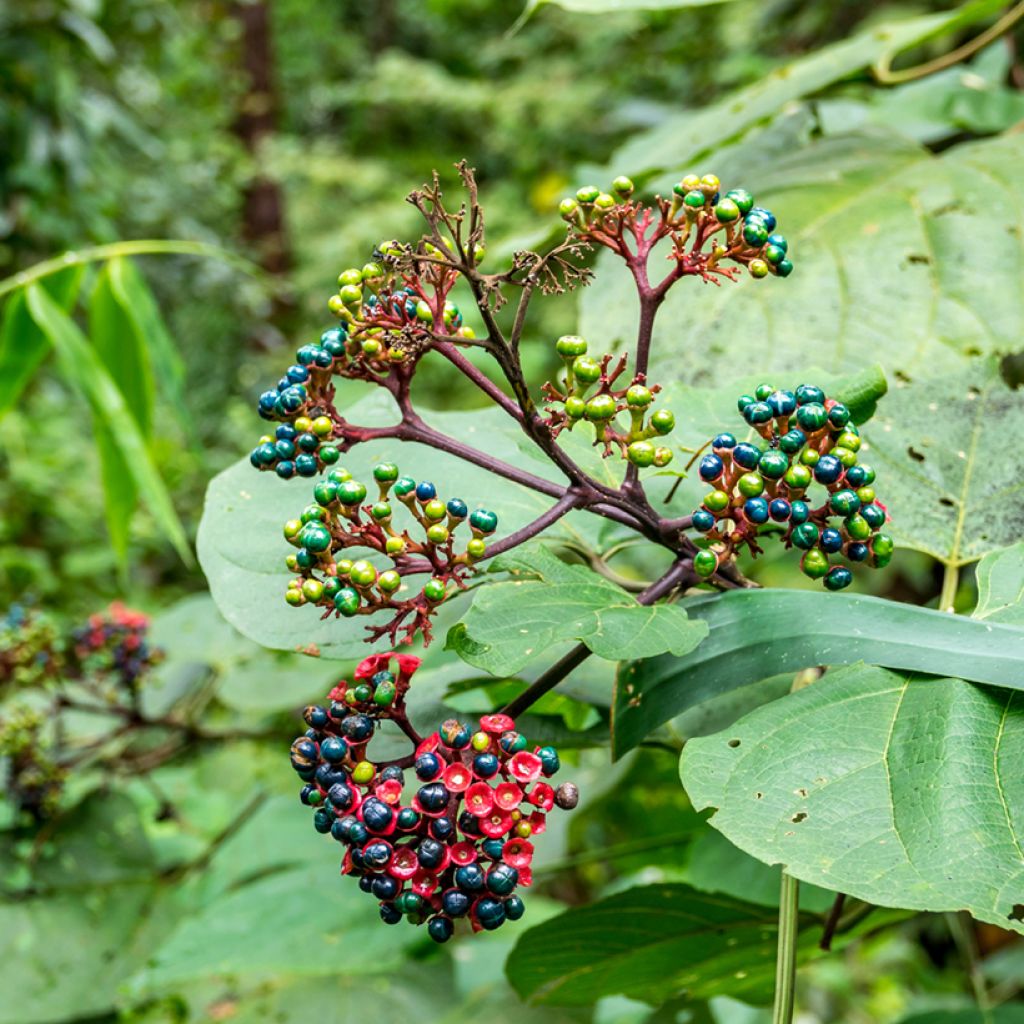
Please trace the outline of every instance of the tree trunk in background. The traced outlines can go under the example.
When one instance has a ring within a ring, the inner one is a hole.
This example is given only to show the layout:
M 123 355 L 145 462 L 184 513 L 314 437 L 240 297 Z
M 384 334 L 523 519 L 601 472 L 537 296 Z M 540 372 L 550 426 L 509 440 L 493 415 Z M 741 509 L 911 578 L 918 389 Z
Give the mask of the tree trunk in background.
M 292 260 L 284 213 L 285 203 L 282 187 L 261 169 L 261 148 L 277 128 L 277 112 L 271 20 L 269 3 L 237 0 L 230 5 L 231 14 L 241 26 L 240 59 L 248 81 L 234 129 L 256 163 L 257 171 L 244 191 L 243 232 L 245 241 L 255 249 L 259 264 L 272 275 L 283 275 L 291 268 Z M 273 320 L 278 323 L 293 307 L 293 303 L 281 293 L 274 296 Z

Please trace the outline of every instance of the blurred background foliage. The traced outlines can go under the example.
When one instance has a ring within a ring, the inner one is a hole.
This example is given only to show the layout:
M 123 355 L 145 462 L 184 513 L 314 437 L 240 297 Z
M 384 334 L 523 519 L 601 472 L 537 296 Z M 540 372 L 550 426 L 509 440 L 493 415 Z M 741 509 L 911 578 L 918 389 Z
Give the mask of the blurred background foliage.
M 297 345 L 319 334 L 339 269 L 363 261 L 376 241 L 415 229 L 404 194 L 464 156 L 479 170 L 494 254 L 543 238 L 564 192 L 619 158 L 615 172 L 680 172 L 654 155 L 665 124 L 701 123 L 711 142 L 684 151 L 772 183 L 772 171 L 807 152 L 819 184 L 842 184 L 860 169 L 841 148 L 809 149 L 855 130 L 936 155 L 1003 132 L 1012 138 L 1024 122 L 1024 67 L 1017 56 L 1020 28 L 958 65 L 906 85 L 880 86 L 868 69 L 884 47 L 870 30 L 956 5 L 865 0 L 743 0 L 685 10 L 586 11 L 587 3 L 543 4 L 513 33 L 520 5 L 496 0 L 385 0 L 311 5 L 305 0 L 11 0 L 0 4 L 0 279 L 54 256 L 124 239 L 185 239 L 217 247 L 260 268 L 216 258 L 138 257 L 184 374 L 173 388 L 167 362 L 157 362 L 146 446 L 189 537 L 194 536 L 208 479 L 248 450 L 259 431 L 252 402 Z M 39 833 L 10 810 L 0 840 L 0 1024 L 58 1021 L 246 1021 L 458 1019 L 475 1012 L 499 1021 L 762 1023 L 765 1012 L 730 1000 L 727 976 L 712 1001 L 651 1008 L 617 997 L 573 1013 L 522 1007 L 502 978 L 502 964 L 515 939 L 506 932 L 439 950 L 379 927 L 371 904 L 337 883 L 335 850 L 306 831 L 282 752 L 294 728 L 294 709 L 325 692 L 338 668 L 261 650 L 220 621 L 197 570 L 178 555 L 152 503 L 123 505 L 125 573 L 109 534 L 89 397 L 52 359 L 44 363 L 0 425 L 0 609 L 15 601 L 40 606 L 60 624 L 73 623 L 117 596 L 156 614 L 154 640 L 168 650 L 147 697 L 150 715 L 189 723 L 172 758 L 143 776 L 124 769 L 168 736 L 129 738 L 69 782 L 63 813 Z M 590 665 L 535 723 L 581 748 L 573 770 L 589 799 L 562 835 L 549 835 L 530 921 L 633 884 L 669 881 L 772 906 L 775 876 L 727 845 L 689 810 L 675 771 L 677 739 L 726 726 L 744 706 L 704 707 L 658 747 L 609 769 L 606 750 L 586 750 L 590 729 L 607 717 L 609 666 Z M 1002 1001 L 1018 993 L 1024 953 L 994 929 L 965 930 L 921 914 L 810 963 L 800 978 L 804 1021 L 1017 1021 L 1012 1006 L 984 1019 L 974 1009 L 967 974 Z M 436 657 L 423 697 L 467 711 L 488 707 L 495 691 Z M 925 603 L 938 594 L 939 565 L 909 552 L 883 583 L 886 595 Z M 527 349 L 539 375 L 548 363 L 546 341 L 577 326 L 575 297 L 550 301 L 528 326 Z M 789 93 L 742 120 L 722 98 L 796 67 Z M 107 262 L 86 265 L 74 319 L 94 333 Z M 424 406 L 462 408 L 478 399 L 426 370 L 417 385 Z M 942 55 L 980 30 L 970 19 L 910 49 L 901 64 Z M 806 65 L 824 47 L 862 38 L 863 56 Z M 793 584 L 794 572 L 768 557 L 758 570 L 762 582 Z M 681 383 L 700 383 L 683 358 L 673 358 Z

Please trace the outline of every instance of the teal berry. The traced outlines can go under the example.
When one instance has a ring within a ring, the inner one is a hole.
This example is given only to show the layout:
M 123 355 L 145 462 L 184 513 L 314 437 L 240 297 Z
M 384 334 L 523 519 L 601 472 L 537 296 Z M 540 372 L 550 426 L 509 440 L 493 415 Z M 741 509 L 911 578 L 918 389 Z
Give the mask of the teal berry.
M 765 383 L 760 383 L 755 389 L 755 396 L 758 402 L 766 402 L 772 396 L 775 391 L 774 387 L 772 385 Z
M 764 248 L 763 257 L 768 263 L 776 266 L 782 262 L 786 258 L 783 250 L 768 243 Z
M 803 522 L 792 530 L 791 537 L 792 543 L 797 547 L 804 550 L 809 550 L 814 547 L 819 538 L 819 531 L 816 525 L 810 522 Z
M 812 402 L 798 406 L 796 415 L 797 421 L 802 429 L 810 433 L 820 430 L 828 421 L 828 414 L 823 405 L 817 402 Z
M 881 507 L 873 503 L 863 505 L 860 509 L 860 514 L 873 529 L 879 529 L 884 525 L 886 518 L 886 513 Z
M 828 571 L 823 580 L 824 586 L 831 591 L 838 591 L 846 588 L 851 584 L 853 577 L 852 572 L 846 566 L 834 566 Z
M 477 509 L 472 512 L 469 519 L 471 527 L 481 533 L 486 534 L 492 533 L 496 530 L 498 523 L 498 518 L 495 513 L 485 509 Z
M 834 493 L 830 500 L 830 505 L 833 512 L 844 517 L 852 515 L 860 509 L 861 503 L 857 495 L 853 490 L 847 489 L 843 489 Z
M 398 479 L 394 485 L 394 491 L 397 496 L 401 498 L 415 491 L 416 487 L 416 482 L 412 477 L 404 476 Z
M 779 440 L 779 449 L 789 455 L 797 454 L 803 447 L 807 440 L 806 436 L 801 430 L 794 428 L 783 435 Z
M 772 479 L 778 479 L 784 476 L 789 468 L 789 460 L 786 455 L 778 451 L 768 450 L 760 457 L 758 468 L 759 472 L 765 477 Z
M 775 266 L 775 271 L 778 276 L 784 278 L 789 277 L 793 270 L 793 264 L 788 258 L 783 260 Z
M 784 253 L 788 252 L 788 243 L 786 239 L 782 234 L 774 233 L 768 237 L 767 244 L 775 247 L 779 249 Z
M 373 475 L 375 480 L 379 483 L 393 483 L 399 478 L 399 468 L 393 463 L 380 463 L 373 468 Z
M 321 480 L 314 486 L 314 497 L 318 504 L 327 508 L 336 501 L 338 485 L 332 481 L 328 480 Z
M 821 388 L 813 385 L 803 384 L 796 389 L 795 394 L 798 405 L 803 405 L 811 403 L 816 403 L 823 404 L 825 400 L 825 395 Z
M 743 231 L 743 237 L 747 244 L 755 248 L 760 248 L 766 242 L 769 232 L 763 223 L 759 221 L 752 221 L 745 224 Z
M 315 553 L 323 553 L 330 548 L 332 539 L 330 531 L 326 527 L 314 522 L 309 522 L 301 531 L 299 535 L 299 542 L 308 550 Z
M 841 403 L 835 403 L 829 411 L 829 421 L 832 426 L 838 428 L 843 428 L 848 424 L 851 417 L 849 409 Z

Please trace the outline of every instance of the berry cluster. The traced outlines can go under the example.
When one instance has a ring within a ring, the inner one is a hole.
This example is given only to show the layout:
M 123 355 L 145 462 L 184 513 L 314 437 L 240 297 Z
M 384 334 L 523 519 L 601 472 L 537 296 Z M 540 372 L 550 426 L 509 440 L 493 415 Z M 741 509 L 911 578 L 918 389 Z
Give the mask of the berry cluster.
M 741 187 L 722 194 L 719 178 L 713 174 L 688 174 L 674 187 L 671 201 L 656 196 L 655 203 L 659 215 L 654 241 L 668 236 L 672 243 L 671 256 L 682 274 L 699 274 L 706 280 L 715 281 L 715 274 L 734 278 L 737 269 L 720 265 L 724 259 L 744 266 L 755 280 L 768 276 L 787 277 L 793 269 L 785 236 L 776 232 L 776 218 L 771 211 L 754 205 L 754 197 Z M 634 184 L 627 176 L 616 177 L 610 192 L 604 192 L 595 186 L 586 186 L 561 202 L 559 211 L 574 233 L 581 238 L 601 244 L 629 259 L 631 255 L 625 243 L 624 228 L 639 240 L 655 222 L 654 211 L 633 200 Z
M 283 535 L 297 550 L 286 557 L 286 565 L 298 576 L 290 582 L 284 599 L 293 607 L 312 604 L 338 616 L 368 615 L 389 608 L 395 615 L 387 625 L 367 627 L 374 641 L 387 634 L 394 645 L 399 629 L 404 629 L 404 642 L 410 642 L 418 631 L 429 644 L 431 615 L 448 594 L 451 582 L 462 589 L 474 563 L 486 555 L 486 538 L 497 529 L 498 516 L 482 507 L 471 512 L 465 501 L 455 498 L 446 502 L 438 498 L 435 484 L 402 476 L 394 463 L 380 463 L 372 470 L 377 489 L 376 501 L 365 504 L 368 488 L 341 467 L 332 468 L 314 488 L 315 503 L 306 507 L 300 518 L 286 522 Z M 422 532 L 422 539 L 413 539 L 408 530 L 395 527 L 393 497 L 408 513 Z M 401 598 L 404 575 L 429 572 L 430 578 L 416 595 Z M 393 566 L 382 571 L 366 558 L 339 557 L 352 548 L 387 557 Z M 462 551 L 455 551 L 455 531 L 467 519 L 471 535 Z
M 60 678 L 64 668 L 64 643 L 54 623 L 47 617 L 33 613 L 21 605 L 16 604 L 11 606 L 0 621 L 0 692 L 7 687 L 29 688 L 43 686 Z
M 82 674 L 94 678 L 102 676 L 131 690 L 136 688 L 142 676 L 163 658 L 162 651 L 153 648 L 146 642 L 150 621 L 145 614 L 126 608 L 121 602 L 113 602 L 105 612 L 93 614 L 83 626 L 72 631 L 71 636 L 75 659 Z
M 615 385 L 625 369 L 627 360 L 624 355 L 613 363 L 613 357 L 606 354 L 598 360 L 588 355 L 588 344 L 583 338 L 570 335 L 559 338 L 555 347 L 565 366 L 565 377 L 557 383 L 546 382 L 542 389 L 547 401 L 548 421 L 554 436 L 584 420 L 593 426 L 595 445 L 603 445 L 605 458 L 615 448 L 634 465 L 642 468 L 651 466 L 664 467 L 673 459 L 671 448 L 653 444 L 650 439 L 664 436 L 674 430 L 675 418 L 671 411 L 663 408 L 647 415 L 655 395 L 662 389 L 657 384 L 647 387 L 645 374 L 636 374 L 628 386 L 616 389 Z M 616 425 L 616 417 L 625 410 L 630 416 L 630 427 L 624 432 Z
M 785 545 L 802 550 L 801 569 L 809 578 L 820 579 L 829 590 L 841 590 L 853 581 L 849 567 L 829 562 L 831 555 L 881 568 L 891 561 L 894 545 L 891 536 L 881 530 L 888 517 L 885 506 L 876 500 L 873 468 L 857 460 L 862 441 L 846 406 L 830 398 L 817 386 L 802 384 L 794 391 L 781 391 L 762 383 L 752 395 L 741 395 L 737 406 L 747 422 L 767 444 L 740 442 L 730 433 L 719 434 L 711 443 L 712 452 L 699 462 L 700 479 L 714 486 L 692 517 L 693 527 L 706 535 L 711 544 L 694 557 L 694 568 L 704 578 L 714 575 L 722 559 L 729 557 L 743 544 L 756 554 L 762 552 L 755 539 L 766 529 L 782 529 Z M 824 488 L 823 502 L 816 507 L 807 492 L 815 482 Z
M 452 937 L 456 919 L 468 918 L 474 931 L 495 929 L 522 916 L 526 907 L 514 890 L 531 885 L 530 865 L 534 848 L 529 838 L 544 832 L 547 812 L 555 805 L 570 810 L 579 800 L 575 786 L 565 783 L 556 790 L 545 781 L 559 771 L 559 756 L 552 746 L 529 751 L 526 738 L 515 730 L 513 719 L 501 714 L 483 715 L 475 732 L 453 718 L 424 740 L 415 733 L 404 714 L 404 695 L 420 660 L 388 653 L 367 658 L 356 668 L 354 685 L 341 682 L 329 695 L 329 706 L 308 706 L 303 714 L 309 729 L 291 745 L 291 764 L 305 784 L 300 793 L 302 803 L 313 808 L 314 829 L 330 834 L 345 847 L 341 871 L 358 878 L 360 888 L 378 900 L 384 923 L 427 924 L 428 934 L 439 943 Z M 393 720 L 415 745 L 414 754 L 398 761 L 378 764 L 368 758 L 367 746 L 383 720 Z M 407 799 L 405 768 L 413 768 L 415 792 Z
M 8 797 L 15 805 L 38 821 L 51 817 L 58 809 L 68 770 L 57 762 L 42 735 L 47 719 L 39 710 L 15 706 L 0 719 L 0 755 L 6 762 L 6 789 Z

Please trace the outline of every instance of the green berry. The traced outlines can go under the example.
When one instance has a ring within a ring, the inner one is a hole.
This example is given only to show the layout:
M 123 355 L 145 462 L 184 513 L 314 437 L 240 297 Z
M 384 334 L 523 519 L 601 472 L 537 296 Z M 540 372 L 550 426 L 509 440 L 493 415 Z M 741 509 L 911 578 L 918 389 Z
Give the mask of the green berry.
M 854 491 L 849 489 L 844 489 L 836 492 L 831 496 L 830 503 L 831 508 L 837 515 L 848 516 L 852 515 L 857 512 L 860 507 L 860 500 Z
M 859 452 L 862 442 L 860 437 L 847 429 L 838 435 L 835 440 L 836 447 L 843 447 L 853 452 Z
M 414 491 L 416 487 L 416 482 L 412 477 L 404 476 L 398 479 L 394 484 L 394 492 L 399 498 L 404 497 Z
M 299 607 L 305 603 L 305 599 L 301 589 L 289 586 L 286 592 L 285 599 L 288 604 L 293 607 Z
M 427 539 L 431 544 L 438 545 L 443 545 L 449 540 L 449 530 L 443 525 L 438 523 L 432 525 L 427 529 L 426 534 Z
M 349 575 L 350 580 L 358 586 L 366 587 L 371 586 L 377 581 L 378 574 L 376 569 L 372 564 L 365 560 L 359 560 L 354 562 L 350 570 Z
M 634 190 L 634 184 L 632 180 L 625 176 L 618 176 L 613 180 L 612 187 L 615 192 L 624 197 L 630 196 Z
M 358 784 L 364 785 L 372 781 L 376 773 L 375 767 L 371 762 L 363 760 L 354 766 L 352 773 L 352 780 Z
M 397 690 L 394 682 L 384 681 L 377 685 L 373 695 L 373 699 L 374 703 L 380 706 L 387 707 L 394 703 L 397 695 Z
M 707 198 L 703 192 L 696 189 L 686 193 L 683 201 L 685 206 L 690 210 L 699 210 L 704 207 Z
M 347 306 L 358 304 L 362 301 L 362 288 L 358 285 L 350 284 L 342 287 L 338 293 L 342 303 Z
M 398 572 L 394 570 L 386 570 L 380 574 L 377 580 L 377 585 L 384 593 L 389 594 L 399 589 L 401 585 L 401 578 Z
M 788 487 L 793 490 L 803 490 L 810 486 L 813 478 L 811 469 L 805 465 L 798 464 L 790 467 L 785 473 L 783 478 Z
M 655 449 L 654 458 L 654 465 L 659 468 L 663 468 L 671 462 L 674 456 L 671 448 L 660 446 Z
M 675 417 L 671 410 L 667 409 L 659 409 L 650 417 L 650 425 L 658 435 L 663 436 L 671 432 L 675 426 Z
M 482 538 L 474 537 L 469 540 L 466 549 L 467 555 L 473 560 L 478 560 L 483 557 L 486 552 L 486 544 Z
M 321 506 L 328 507 L 336 502 L 338 485 L 330 480 L 321 480 L 315 485 L 313 493 L 315 499 Z
M 817 402 L 811 402 L 798 407 L 796 416 L 799 426 L 808 433 L 812 433 L 823 428 L 828 421 L 828 415 L 823 405 Z
M 576 197 L 579 203 L 588 205 L 593 203 L 602 192 L 597 186 L 591 185 L 586 185 L 577 190 Z
M 312 433 L 319 438 L 324 438 L 330 436 L 333 431 L 333 424 L 330 418 L 326 416 L 318 416 L 312 421 L 311 426 Z
M 579 208 L 578 202 L 574 198 L 568 197 L 561 201 L 558 208 L 561 216 L 565 219 L 569 220 L 573 218 Z
M 754 197 L 747 191 L 743 189 L 734 189 L 727 192 L 723 199 L 728 199 L 736 205 L 742 215 L 749 213 L 753 206 L 754 202 Z
M 626 393 L 626 401 L 629 408 L 643 409 L 650 405 L 653 400 L 653 395 L 649 388 L 638 384 L 630 387 Z
M 797 526 L 792 530 L 791 537 L 792 543 L 797 547 L 806 550 L 812 549 L 817 542 L 819 537 L 819 531 L 816 525 L 810 522 L 804 522 Z
M 309 602 L 316 603 L 324 596 L 324 584 L 318 580 L 310 578 L 304 581 L 302 585 L 302 594 Z
M 447 517 L 447 509 L 445 503 L 439 499 L 434 498 L 428 501 L 423 507 L 423 513 L 426 518 L 432 521 L 437 522 Z
M 383 522 L 392 518 L 392 508 L 388 502 L 378 502 L 373 505 L 371 509 L 371 515 L 376 522 Z
M 595 422 L 607 421 L 616 415 L 617 409 L 615 400 L 608 394 L 596 396 L 586 403 L 586 416 L 588 420 Z
M 586 403 L 584 399 L 576 396 L 570 396 L 565 400 L 564 407 L 566 415 L 572 420 L 577 420 L 584 417 L 586 410 Z
M 793 264 L 788 258 L 783 260 L 776 266 L 775 271 L 778 276 L 784 278 L 789 276 L 793 270 Z
M 600 364 L 592 358 L 587 356 L 579 356 L 574 360 L 572 365 L 573 373 L 576 379 L 585 384 L 591 384 L 599 380 L 602 374 L 602 370 Z
M 432 603 L 438 603 L 445 599 L 447 589 L 445 584 L 441 579 L 433 578 L 424 585 L 423 592 L 428 601 Z
M 714 209 L 716 219 L 721 223 L 727 224 L 736 221 L 740 215 L 740 209 L 734 201 L 728 198 L 722 198 Z
M 762 477 L 759 473 L 753 472 L 742 474 L 737 483 L 737 488 L 744 497 L 755 497 L 761 494 L 764 489 L 764 482 Z
M 752 247 L 759 248 L 763 245 L 767 239 L 769 233 L 764 224 L 758 221 L 745 223 L 743 231 L 743 237 L 746 243 Z M 761 261 L 766 274 L 768 266 Z
M 645 468 L 653 465 L 655 458 L 655 446 L 649 442 L 645 441 L 637 441 L 630 444 L 627 449 L 627 458 L 630 463 L 640 468 Z
M 602 212 L 607 212 L 613 209 L 617 204 L 617 200 L 612 196 L 606 193 L 602 193 L 594 200 L 594 205 L 596 209 Z
M 759 473 L 770 479 L 778 479 L 784 476 L 789 468 L 789 459 L 780 451 L 766 451 L 761 457 L 758 464 Z
M 284 525 L 283 532 L 286 539 L 290 541 L 295 541 L 304 525 L 300 520 L 294 519 L 287 521 Z
M 394 463 L 384 462 L 376 465 L 373 469 L 373 477 L 379 483 L 392 483 L 398 479 L 399 475 L 399 468 Z
M 366 498 L 366 487 L 361 482 L 350 480 L 342 484 L 339 484 L 337 491 L 337 500 L 343 505 L 347 507 L 356 506 Z
M 404 538 L 400 537 L 389 537 L 385 543 L 385 552 L 390 556 L 394 556 L 403 553 L 407 545 Z
M 698 576 L 706 579 L 713 575 L 718 569 L 718 559 L 716 554 L 710 550 L 700 550 L 695 554 L 693 562 L 694 569 Z
M 757 258 L 751 260 L 748 266 L 748 270 L 751 276 L 756 279 L 761 279 L 767 276 L 769 272 L 768 265 L 765 261 Z
M 338 282 L 340 288 L 348 285 L 359 285 L 362 281 L 362 274 L 360 270 L 355 268 L 348 268 L 339 275 Z
M 710 511 L 716 513 L 721 512 L 728 508 L 731 502 L 729 495 L 724 491 L 716 489 L 709 492 L 705 497 L 703 503 L 704 507 Z
M 560 336 L 555 345 L 557 353 L 563 357 L 576 357 L 587 354 L 587 341 L 581 337 L 573 335 Z
M 305 525 L 299 535 L 299 541 L 306 549 L 317 554 L 325 552 L 331 547 L 332 539 L 330 531 L 322 525 L 312 522 Z
M 812 548 L 805 553 L 801 560 L 800 566 L 803 573 L 813 579 L 818 579 L 826 575 L 830 569 L 828 558 L 819 548 Z
M 331 482 L 337 484 L 346 483 L 352 479 L 351 475 L 348 471 L 341 467 L 337 467 L 330 470 L 326 475 L 326 479 Z
M 871 527 L 865 518 L 858 514 L 853 514 L 846 519 L 844 523 L 844 527 L 850 538 L 856 541 L 865 541 L 869 539 L 873 531 Z
M 325 465 L 332 465 L 336 463 L 340 457 L 340 451 L 332 445 L 325 445 L 320 448 L 319 455 Z
M 332 601 L 343 586 L 337 578 L 332 576 L 327 578 L 324 582 L 323 587 L 323 596 Z

